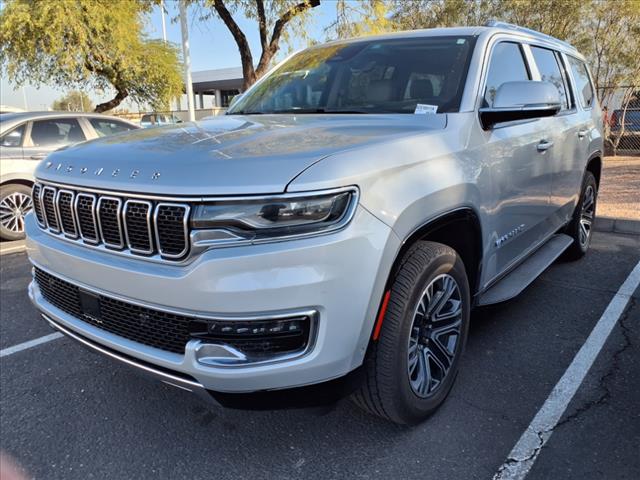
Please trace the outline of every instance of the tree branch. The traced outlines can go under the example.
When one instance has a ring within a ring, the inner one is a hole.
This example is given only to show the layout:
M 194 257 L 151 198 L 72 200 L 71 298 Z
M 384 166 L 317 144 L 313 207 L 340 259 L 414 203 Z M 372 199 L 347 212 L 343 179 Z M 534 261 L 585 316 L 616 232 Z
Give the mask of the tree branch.
M 266 70 L 273 56 L 278 51 L 279 42 L 284 28 L 289 21 L 297 15 L 309 9 L 314 8 L 320 5 L 320 0 L 306 0 L 289 8 L 275 23 L 269 44 L 265 50 L 263 45 L 263 51 L 258 65 L 256 69 L 256 73 L 259 78 Z
M 253 64 L 253 60 L 249 44 L 245 35 L 233 18 L 231 14 L 222 0 L 213 0 L 213 6 L 218 14 L 234 37 L 240 53 L 244 79 L 243 84 L 243 90 L 247 88 L 255 82 L 256 76 Z
M 261 46 L 263 51 L 268 48 L 267 33 L 267 25 L 265 12 L 264 5 L 264 0 L 256 0 L 256 4 L 258 16 L 259 29 L 260 35 Z

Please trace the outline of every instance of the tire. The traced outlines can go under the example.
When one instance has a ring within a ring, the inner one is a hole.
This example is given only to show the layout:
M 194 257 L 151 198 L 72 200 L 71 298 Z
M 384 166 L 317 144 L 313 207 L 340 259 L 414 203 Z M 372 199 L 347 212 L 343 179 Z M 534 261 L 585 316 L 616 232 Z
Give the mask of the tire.
M 24 215 L 32 209 L 31 192 L 31 188 L 22 184 L 5 184 L 0 187 L 0 238 L 11 241 L 25 238 L 24 227 Z
M 361 387 L 352 396 L 353 401 L 367 412 L 400 424 L 415 424 L 427 418 L 444 402 L 454 383 L 468 334 L 470 307 L 470 296 L 468 282 L 463 262 L 454 250 L 442 244 L 430 242 L 418 242 L 402 258 L 400 266 L 391 283 L 389 300 L 378 339 L 372 341 L 364 363 L 365 379 Z M 452 294 L 434 313 L 440 312 L 442 318 L 447 311 L 458 313 L 449 319 L 435 320 L 437 316 L 421 315 L 420 311 L 434 307 L 444 291 L 448 291 Z M 428 364 L 433 370 L 428 382 L 420 382 L 420 371 L 427 372 L 424 361 L 425 357 L 430 359 Z M 437 360 L 446 359 L 449 365 L 446 371 L 435 364 L 445 366 L 446 362 Z M 412 358 L 410 351 L 416 352 Z
M 572 219 L 563 232 L 572 237 L 573 242 L 569 248 L 565 251 L 564 258 L 568 260 L 577 260 L 583 257 L 587 253 L 591 240 L 593 224 L 595 220 L 598 190 L 596 181 L 594 175 L 590 172 L 586 170 L 583 180 L 578 204 L 574 212 Z

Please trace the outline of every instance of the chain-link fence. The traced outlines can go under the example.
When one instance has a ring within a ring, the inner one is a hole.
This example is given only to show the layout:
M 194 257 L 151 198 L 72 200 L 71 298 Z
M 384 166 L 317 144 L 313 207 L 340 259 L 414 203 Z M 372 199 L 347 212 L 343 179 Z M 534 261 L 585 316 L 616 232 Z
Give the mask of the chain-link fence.
M 599 96 L 604 115 L 605 131 L 605 155 L 640 155 L 640 85 L 628 85 L 617 87 L 604 87 L 599 90 Z

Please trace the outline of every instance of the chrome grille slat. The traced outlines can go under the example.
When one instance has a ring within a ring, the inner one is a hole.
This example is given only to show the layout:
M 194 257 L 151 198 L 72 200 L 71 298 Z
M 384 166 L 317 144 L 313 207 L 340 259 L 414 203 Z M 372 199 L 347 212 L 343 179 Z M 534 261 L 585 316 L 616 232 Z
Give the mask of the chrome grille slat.
M 186 204 L 158 203 L 154 213 L 154 221 L 156 237 L 160 254 L 163 258 L 174 259 L 180 258 L 185 255 L 188 250 L 188 218 L 190 207 Z
M 60 233 L 60 227 L 55 206 L 56 194 L 56 190 L 54 187 L 46 186 L 42 190 L 42 203 L 44 214 L 49 230 L 55 233 Z
M 153 245 L 151 218 L 153 207 L 152 202 L 141 200 L 133 200 L 129 199 L 125 203 L 122 214 L 125 234 L 127 245 L 132 252 L 147 255 L 152 254 L 154 250 Z
M 47 226 L 45 220 L 41 201 L 42 191 L 42 187 L 39 183 L 34 183 L 32 191 L 32 200 L 36 217 L 38 224 L 43 228 Z
M 55 204 L 56 208 L 56 212 L 59 220 L 61 230 L 64 235 L 70 238 L 78 238 L 77 223 L 73 206 L 74 202 L 75 193 L 72 191 L 64 189 L 59 189 L 56 195 L 56 200 Z
M 104 245 L 111 248 L 124 249 L 124 242 L 121 219 L 122 201 L 119 197 L 101 196 L 98 201 L 97 206 L 97 210 L 98 226 L 101 238 Z
M 34 185 L 33 190 L 36 219 L 41 228 L 55 234 L 64 234 L 65 240 L 78 242 L 99 249 L 108 249 L 117 253 L 145 256 L 156 261 L 180 261 L 187 256 L 190 246 L 188 222 L 189 218 L 190 204 L 158 200 L 156 201 L 135 197 L 129 198 L 127 194 L 92 192 L 70 186 L 57 186 L 39 182 Z
M 97 228 L 96 207 L 97 199 L 95 195 L 81 192 L 76 195 L 74 207 L 78 224 L 79 233 L 82 240 L 91 244 L 99 244 L 99 237 Z

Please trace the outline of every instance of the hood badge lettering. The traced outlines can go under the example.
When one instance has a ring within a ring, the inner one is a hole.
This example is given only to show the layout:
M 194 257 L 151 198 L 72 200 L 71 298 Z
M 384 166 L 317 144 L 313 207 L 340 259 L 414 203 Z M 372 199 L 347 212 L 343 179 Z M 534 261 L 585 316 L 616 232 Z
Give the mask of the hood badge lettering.
M 72 165 L 64 165 L 61 163 L 55 164 L 49 161 L 45 163 L 45 168 L 48 169 L 54 167 L 56 171 L 62 171 L 68 173 L 72 173 L 76 168 Z M 132 169 L 129 174 L 129 179 L 135 179 L 142 176 L 142 170 L 138 169 Z M 93 172 L 94 176 L 102 176 L 105 171 L 105 167 L 98 167 Z M 158 180 L 161 176 L 161 171 L 154 171 L 150 176 L 150 180 Z M 115 177 L 119 176 L 121 172 L 121 168 L 116 168 L 111 171 L 111 176 Z M 89 171 L 89 167 L 79 167 L 78 171 L 83 175 Z

